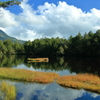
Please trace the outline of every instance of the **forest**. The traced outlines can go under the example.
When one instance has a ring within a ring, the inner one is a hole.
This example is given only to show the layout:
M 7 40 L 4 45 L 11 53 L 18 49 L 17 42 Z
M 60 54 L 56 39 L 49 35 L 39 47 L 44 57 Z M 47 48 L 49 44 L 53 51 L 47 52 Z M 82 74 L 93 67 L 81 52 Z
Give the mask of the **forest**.
M 63 56 L 67 57 L 71 56 L 78 57 L 99 57 L 100 55 L 100 30 L 98 30 L 94 33 L 91 31 L 87 33 L 86 33 L 83 35 L 80 34 L 82 33 L 79 33 L 75 36 L 71 36 L 67 39 L 56 37 L 58 38 L 46 38 L 36 39 L 32 41 L 27 41 L 22 44 L 20 44 L 17 42 L 13 42 L 10 40 L 8 40 L 0 41 L 0 54 L 7 54 L 5 55 L 11 54 L 9 55 L 14 54 L 18 54 L 22 55 L 21 54 L 37 56 L 42 56 L 46 57 L 55 56 Z

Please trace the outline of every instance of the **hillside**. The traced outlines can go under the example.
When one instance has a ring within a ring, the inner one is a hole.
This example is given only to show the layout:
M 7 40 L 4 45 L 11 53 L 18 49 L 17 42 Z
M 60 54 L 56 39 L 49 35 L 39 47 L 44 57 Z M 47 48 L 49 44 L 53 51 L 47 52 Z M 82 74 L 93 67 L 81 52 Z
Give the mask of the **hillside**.
M 9 36 L 4 32 L 1 30 L 0 31 L 0 40 L 5 41 L 3 40 L 8 40 L 8 39 L 12 41 L 13 42 L 24 43 L 26 41 L 20 40 L 19 40 L 10 36 Z

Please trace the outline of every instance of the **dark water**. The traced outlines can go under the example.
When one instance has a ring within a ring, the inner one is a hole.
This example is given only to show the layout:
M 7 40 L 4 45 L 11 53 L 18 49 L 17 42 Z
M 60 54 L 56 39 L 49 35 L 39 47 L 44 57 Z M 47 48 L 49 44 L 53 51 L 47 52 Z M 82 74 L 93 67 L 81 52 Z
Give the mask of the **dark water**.
M 90 73 L 95 74 L 99 76 L 100 76 L 100 59 L 98 58 L 64 58 L 50 58 L 50 61 L 47 63 L 28 63 L 27 61 L 27 57 L 23 56 L 17 57 L 19 56 L 0 56 L 0 66 L 3 67 L 8 67 L 22 69 L 34 70 L 38 71 L 51 72 L 55 72 L 61 75 L 70 75 L 75 74 L 73 75 L 80 73 Z M 17 95 L 16 100 L 100 100 L 100 94 L 95 93 L 86 91 L 83 89 L 79 90 L 75 89 L 61 87 L 61 86 L 55 83 L 46 84 L 32 83 L 28 83 L 20 82 L 5 80 L 6 81 L 11 84 L 16 86 L 17 90 Z

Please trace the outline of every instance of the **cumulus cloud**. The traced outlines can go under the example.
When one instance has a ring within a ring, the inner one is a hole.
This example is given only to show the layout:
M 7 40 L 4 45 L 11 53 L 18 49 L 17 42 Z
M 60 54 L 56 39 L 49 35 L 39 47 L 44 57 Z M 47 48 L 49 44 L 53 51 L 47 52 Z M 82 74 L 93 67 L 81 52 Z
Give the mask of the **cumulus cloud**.
M 19 99 L 22 100 L 35 100 L 33 99 L 42 100 L 74 100 L 84 95 L 85 93 L 85 91 L 84 90 L 80 90 L 66 89 L 61 87 L 57 84 L 56 83 L 46 84 L 40 84 L 36 83 L 32 84 L 23 84 L 23 83 L 19 85 L 18 83 L 16 84 L 17 88 L 17 93 L 19 94 L 23 94 L 21 98 Z
M 53 4 L 54 3 L 49 4 L 48 2 L 44 3 L 44 5 L 39 5 L 37 10 L 34 10 L 34 5 L 32 8 L 28 3 L 27 4 L 28 0 L 22 0 L 24 1 L 20 4 L 20 8 L 23 10 L 17 15 L 16 15 L 7 10 L 3 9 L 4 15 L 0 21 L 0 28 L 4 29 L 7 34 L 11 36 L 18 38 L 16 39 L 29 40 L 33 40 L 36 38 L 53 37 L 58 37 L 67 38 L 71 35 L 75 36 L 78 32 L 82 33 L 83 35 L 85 32 L 89 32 L 90 30 L 94 32 L 98 29 L 100 29 L 100 10 L 94 8 L 92 9 L 88 12 L 84 12 L 80 9 L 72 5 L 69 5 L 65 2 L 63 2 L 59 1 L 57 5 Z
M 3 28 L 14 26 L 14 27 L 18 26 L 18 22 L 15 21 L 15 15 L 11 13 L 9 12 L 11 11 L 5 10 L 2 8 L 0 8 L 0 10 L 3 12 L 0 14 L 4 14 L 1 16 L 0 23 L 0 27 L 4 27 Z
M 21 98 L 19 99 L 22 100 L 31 100 L 35 99 L 42 100 L 75 100 L 82 97 L 83 98 L 87 96 L 89 97 L 87 98 L 94 98 L 99 97 L 99 95 L 95 93 L 87 92 L 85 90 L 81 89 L 81 90 L 66 88 L 64 88 L 55 83 L 47 84 L 43 84 L 33 83 L 35 84 L 31 83 L 33 84 L 29 83 L 26 84 L 22 83 L 14 83 L 17 88 L 17 93 L 19 94 L 23 94 Z M 10 82 L 11 83 L 12 85 L 12 82 Z

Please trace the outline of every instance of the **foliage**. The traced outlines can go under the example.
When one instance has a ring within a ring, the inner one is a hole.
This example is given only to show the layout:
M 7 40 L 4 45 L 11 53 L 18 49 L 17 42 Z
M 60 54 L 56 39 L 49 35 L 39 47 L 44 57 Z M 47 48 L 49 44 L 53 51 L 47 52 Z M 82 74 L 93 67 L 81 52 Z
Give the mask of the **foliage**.
M 64 50 L 66 43 L 67 45 L 67 40 L 66 39 L 58 38 L 50 38 L 52 39 L 48 38 L 43 38 L 45 39 L 36 39 L 33 41 L 32 42 L 28 41 L 24 43 L 24 48 L 26 53 L 29 54 L 37 55 L 44 56 L 51 56 L 64 55 Z
M 3 40 L 5 41 L 0 41 L 0 54 L 5 54 L 9 55 L 10 54 L 14 54 L 23 53 L 23 45 L 18 43 L 19 42 L 13 42 L 10 40 Z
M 24 47 L 26 54 L 31 54 L 41 56 L 67 56 L 65 57 L 70 56 L 88 57 L 86 56 L 90 57 L 100 57 L 100 30 L 97 30 L 96 33 L 94 33 L 91 31 L 87 33 L 85 33 L 82 37 L 81 33 L 79 33 L 74 37 L 70 36 L 69 39 L 57 38 L 59 37 L 55 38 L 52 38 L 36 39 L 35 40 L 31 42 L 32 41 L 27 41 L 24 45 Z
M 17 0 L 8 0 L 10 1 L 1 2 L 0 0 L 0 7 L 6 8 L 7 7 L 15 5 L 20 5 L 18 4 L 22 3 Z
M 17 42 L 13 42 L 9 40 L 0 41 L 0 54 L 24 54 L 37 56 L 42 57 L 58 56 L 62 56 L 69 57 L 67 56 L 82 57 L 100 57 L 100 30 L 97 30 L 96 33 L 94 33 L 91 31 L 87 33 L 85 33 L 82 37 L 81 33 L 79 33 L 74 37 L 70 36 L 69 39 L 65 39 L 57 37 L 58 38 L 46 38 L 36 39 L 32 41 L 27 41 L 22 44 L 20 44 Z

